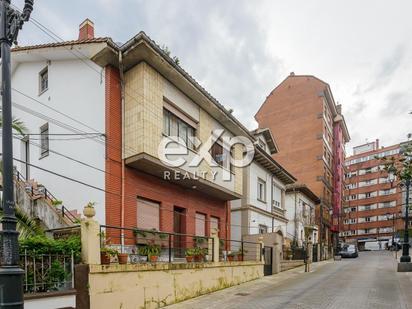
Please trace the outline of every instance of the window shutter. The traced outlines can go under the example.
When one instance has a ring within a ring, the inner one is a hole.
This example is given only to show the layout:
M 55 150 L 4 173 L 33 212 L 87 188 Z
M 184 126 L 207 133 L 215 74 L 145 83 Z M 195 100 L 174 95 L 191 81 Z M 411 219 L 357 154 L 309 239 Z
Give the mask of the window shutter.
M 210 220 L 210 230 L 211 232 L 213 228 L 214 230 L 214 228 L 219 229 L 219 219 L 215 217 L 211 217 Z
M 205 236 L 206 228 L 205 230 L 206 222 L 206 217 L 204 214 L 196 213 L 195 220 L 195 235 L 198 236 Z
M 137 204 L 137 227 L 143 229 L 153 229 L 160 230 L 160 207 L 159 203 L 152 202 L 138 197 Z

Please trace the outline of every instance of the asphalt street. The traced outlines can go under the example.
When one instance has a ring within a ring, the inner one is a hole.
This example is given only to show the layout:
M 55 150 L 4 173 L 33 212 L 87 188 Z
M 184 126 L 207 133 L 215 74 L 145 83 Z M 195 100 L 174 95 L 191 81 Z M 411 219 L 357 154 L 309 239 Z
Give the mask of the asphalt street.
M 412 308 L 412 273 L 396 273 L 396 261 L 390 251 L 377 251 L 373 252 L 361 252 L 359 258 L 353 259 L 344 259 L 340 261 L 330 261 L 315 263 L 312 272 L 304 273 L 302 267 L 247 283 L 203 296 L 167 307 L 171 309 L 206 308 L 243 308 L 247 309 L 260 308 L 278 308 L 282 309 L 291 308 L 335 308 L 339 309 L 348 308 Z

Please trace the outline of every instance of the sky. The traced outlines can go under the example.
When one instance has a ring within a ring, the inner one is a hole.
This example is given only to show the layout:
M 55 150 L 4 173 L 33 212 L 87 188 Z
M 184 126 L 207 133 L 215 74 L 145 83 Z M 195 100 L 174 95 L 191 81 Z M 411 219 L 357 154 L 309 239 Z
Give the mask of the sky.
M 180 65 L 226 107 L 234 109 L 234 115 L 250 129 L 258 127 L 253 117 L 270 91 L 291 73 L 314 75 L 329 83 L 336 101 L 342 105 L 351 140 L 346 150 L 350 155 L 352 147 L 379 138 L 381 145 L 387 146 L 406 140 L 407 133 L 412 133 L 412 71 L 412 1 L 408 0 L 300 0 L 247 0 L 145 0 L 36 0 L 32 17 L 64 40 L 76 39 L 78 35 L 78 26 L 86 17 L 94 21 L 96 36 L 110 36 L 116 42 L 123 43 L 142 30 L 160 45 L 167 45 L 172 54 L 180 59 Z M 29 22 L 20 33 L 19 40 L 20 45 L 55 41 Z M 22 7 L 24 0 L 13 0 L 14 5 Z

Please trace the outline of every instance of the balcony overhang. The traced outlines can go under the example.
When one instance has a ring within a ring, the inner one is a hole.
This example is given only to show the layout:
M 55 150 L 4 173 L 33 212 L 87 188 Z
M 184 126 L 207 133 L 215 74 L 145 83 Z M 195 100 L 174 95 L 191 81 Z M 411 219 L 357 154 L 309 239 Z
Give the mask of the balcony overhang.
M 200 192 L 215 198 L 226 201 L 240 199 L 241 195 L 237 193 L 216 184 L 204 178 L 200 175 L 195 175 L 192 173 L 179 168 L 171 167 L 165 165 L 158 159 L 145 153 L 141 153 L 125 159 L 125 164 L 130 167 L 159 178 L 165 181 L 169 181 L 174 184 L 196 191 Z M 171 176 L 165 179 L 165 175 L 169 175 Z M 180 175 L 177 179 L 175 175 Z

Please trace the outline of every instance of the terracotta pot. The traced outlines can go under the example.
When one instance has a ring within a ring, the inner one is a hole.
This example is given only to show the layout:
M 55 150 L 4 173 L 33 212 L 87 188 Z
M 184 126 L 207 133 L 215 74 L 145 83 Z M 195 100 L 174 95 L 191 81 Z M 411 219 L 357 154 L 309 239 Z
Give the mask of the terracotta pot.
M 189 264 L 190 263 L 192 262 L 194 257 L 192 256 L 186 256 L 186 260 Z
M 194 258 L 195 262 L 202 262 L 203 260 L 203 255 L 195 255 Z
M 237 257 L 238 262 L 239 261 L 243 261 L 244 259 L 243 255 L 241 254 L 240 253 Z
M 109 265 L 110 263 L 110 255 L 105 252 L 101 252 L 101 264 L 104 265 Z
M 234 260 L 234 256 L 228 256 L 227 259 L 228 257 L 228 261 L 233 261 Z
M 150 256 L 150 262 L 153 263 L 157 262 L 158 258 L 158 256 Z
M 119 253 L 118 256 L 118 260 L 119 264 L 127 264 L 128 260 L 128 254 L 126 253 Z

